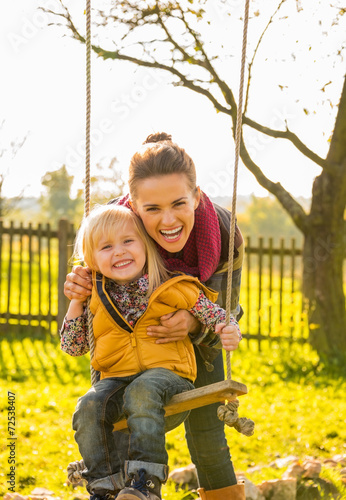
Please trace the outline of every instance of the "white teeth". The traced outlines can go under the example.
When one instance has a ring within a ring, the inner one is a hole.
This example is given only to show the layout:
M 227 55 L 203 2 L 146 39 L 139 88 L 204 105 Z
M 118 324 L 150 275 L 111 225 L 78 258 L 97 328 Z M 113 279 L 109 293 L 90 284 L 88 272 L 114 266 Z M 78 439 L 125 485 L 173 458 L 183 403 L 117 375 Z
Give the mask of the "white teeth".
M 122 267 L 130 263 L 132 261 L 128 260 L 130 261 L 126 261 L 119 264 L 116 264 L 113 266 L 117 268 Z
M 181 229 L 181 227 L 177 229 L 167 230 L 162 230 L 160 231 L 164 234 L 173 234 L 179 232 Z
M 174 240 L 177 236 L 178 235 L 171 236 L 165 235 L 166 240 Z
M 176 228 L 171 230 L 162 230 L 160 231 L 163 235 L 169 239 L 173 239 L 174 238 L 181 232 L 182 228 L 182 225 L 180 228 Z

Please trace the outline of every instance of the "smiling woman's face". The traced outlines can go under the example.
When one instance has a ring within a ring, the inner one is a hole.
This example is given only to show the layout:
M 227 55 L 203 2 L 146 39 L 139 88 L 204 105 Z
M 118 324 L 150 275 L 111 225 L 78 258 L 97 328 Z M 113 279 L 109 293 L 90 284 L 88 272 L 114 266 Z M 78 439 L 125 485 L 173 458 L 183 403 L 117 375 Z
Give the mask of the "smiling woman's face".
M 173 253 L 178 252 L 183 249 L 188 239 L 194 225 L 195 217 L 194 212 L 198 205 L 200 200 L 200 193 L 198 188 L 193 192 L 188 182 L 186 175 L 182 174 L 168 174 L 166 175 L 151 177 L 138 181 L 136 189 L 136 198 L 133 203 L 133 208 L 142 220 L 148 234 L 162 247 L 169 252 Z

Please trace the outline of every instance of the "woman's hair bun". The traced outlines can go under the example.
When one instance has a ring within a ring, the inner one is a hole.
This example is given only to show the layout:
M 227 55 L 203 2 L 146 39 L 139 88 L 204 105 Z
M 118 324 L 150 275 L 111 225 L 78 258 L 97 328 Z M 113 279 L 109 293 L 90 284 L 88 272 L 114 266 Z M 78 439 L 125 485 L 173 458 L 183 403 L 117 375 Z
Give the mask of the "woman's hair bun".
M 143 143 L 144 144 L 151 143 L 155 143 L 163 141 L 172 141 L 172 137 L 171 135 L 164 132 L 157 132 L 159 133 L 150 134 Z

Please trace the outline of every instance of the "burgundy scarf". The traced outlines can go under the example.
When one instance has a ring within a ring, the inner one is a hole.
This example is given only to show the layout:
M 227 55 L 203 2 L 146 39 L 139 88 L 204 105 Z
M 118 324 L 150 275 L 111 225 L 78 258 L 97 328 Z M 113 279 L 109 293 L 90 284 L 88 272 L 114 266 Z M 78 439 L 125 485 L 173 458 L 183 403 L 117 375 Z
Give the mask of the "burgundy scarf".
M 170 257 L 168 251 L 157 245 L 160 254 L 164 260 L 167 268 L 171 271 L 180 271 L 199 278 L 203 282 L 209 279 L 216 269 L 219 263 L 221 252 L 221 236 L 218 218 L 214 207 L 212 203 L 205 193 L 201 193 L 201 199 L 199 205 L 195 211 L 195 223 L 188 239 L 183 249 L 179 253 L 179 257 Z M 131 208 L 129 202 L 129 194 L 118 201 L 118 204 Z

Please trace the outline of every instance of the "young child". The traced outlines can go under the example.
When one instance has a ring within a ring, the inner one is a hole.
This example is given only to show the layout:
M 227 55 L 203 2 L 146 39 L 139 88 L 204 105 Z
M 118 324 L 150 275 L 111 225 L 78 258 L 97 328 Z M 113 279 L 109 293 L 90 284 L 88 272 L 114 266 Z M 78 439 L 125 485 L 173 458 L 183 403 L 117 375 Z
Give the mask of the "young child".
M 73 418 L 73 430 L 86 468 L 82 475 L 88 480 L 87 488 L 93 500 L 109 498 L 109 494 L 118 494 L 117 500 L 161 500 L 161 486 L 168 478 L 168 457 L 165 448 L 165 430 L 180 424 L 186 418 L 187 413 L 165 419 L 163 406 L 176 394 L 192 389 L 196 374 L 196 364 L 192 342 L 188 336 L 176 342 L 159 343 L 147 334 L 147 327 L 158 324 L 161 316 L 185 309 L 195 316 L 203 325 L 214 330 L 215 336 L 219 338 L 226 349 L 234 349 L 241 337 L 237 322 L 232 317 L 230 326 L 225 326 L 225 311 L 213 302 L 218 297 L 192 276 L 180 274 L 169 276 L 153 242 L 147 234 L 139 218 L 130 209 L 112 204 L 95 208 L 83 222 L 77 238 L 76 251 L 92 271 L 93 287 L 90 307 L 93 317 L 95 347 L 92 365 L 100 374 L 100 379 L 78 402 Z M 72 356 L 84 355 L 89 349 L 87 323 L 83 300 L 73 299 L 70 304 L 61 334 L 61 349 Z M 113 424 L 126 415 L 130 434 L 128 456 L 125 466 L 120 461 L 112 437 Z M 123 469 L 128 480 L 125 485 Z

